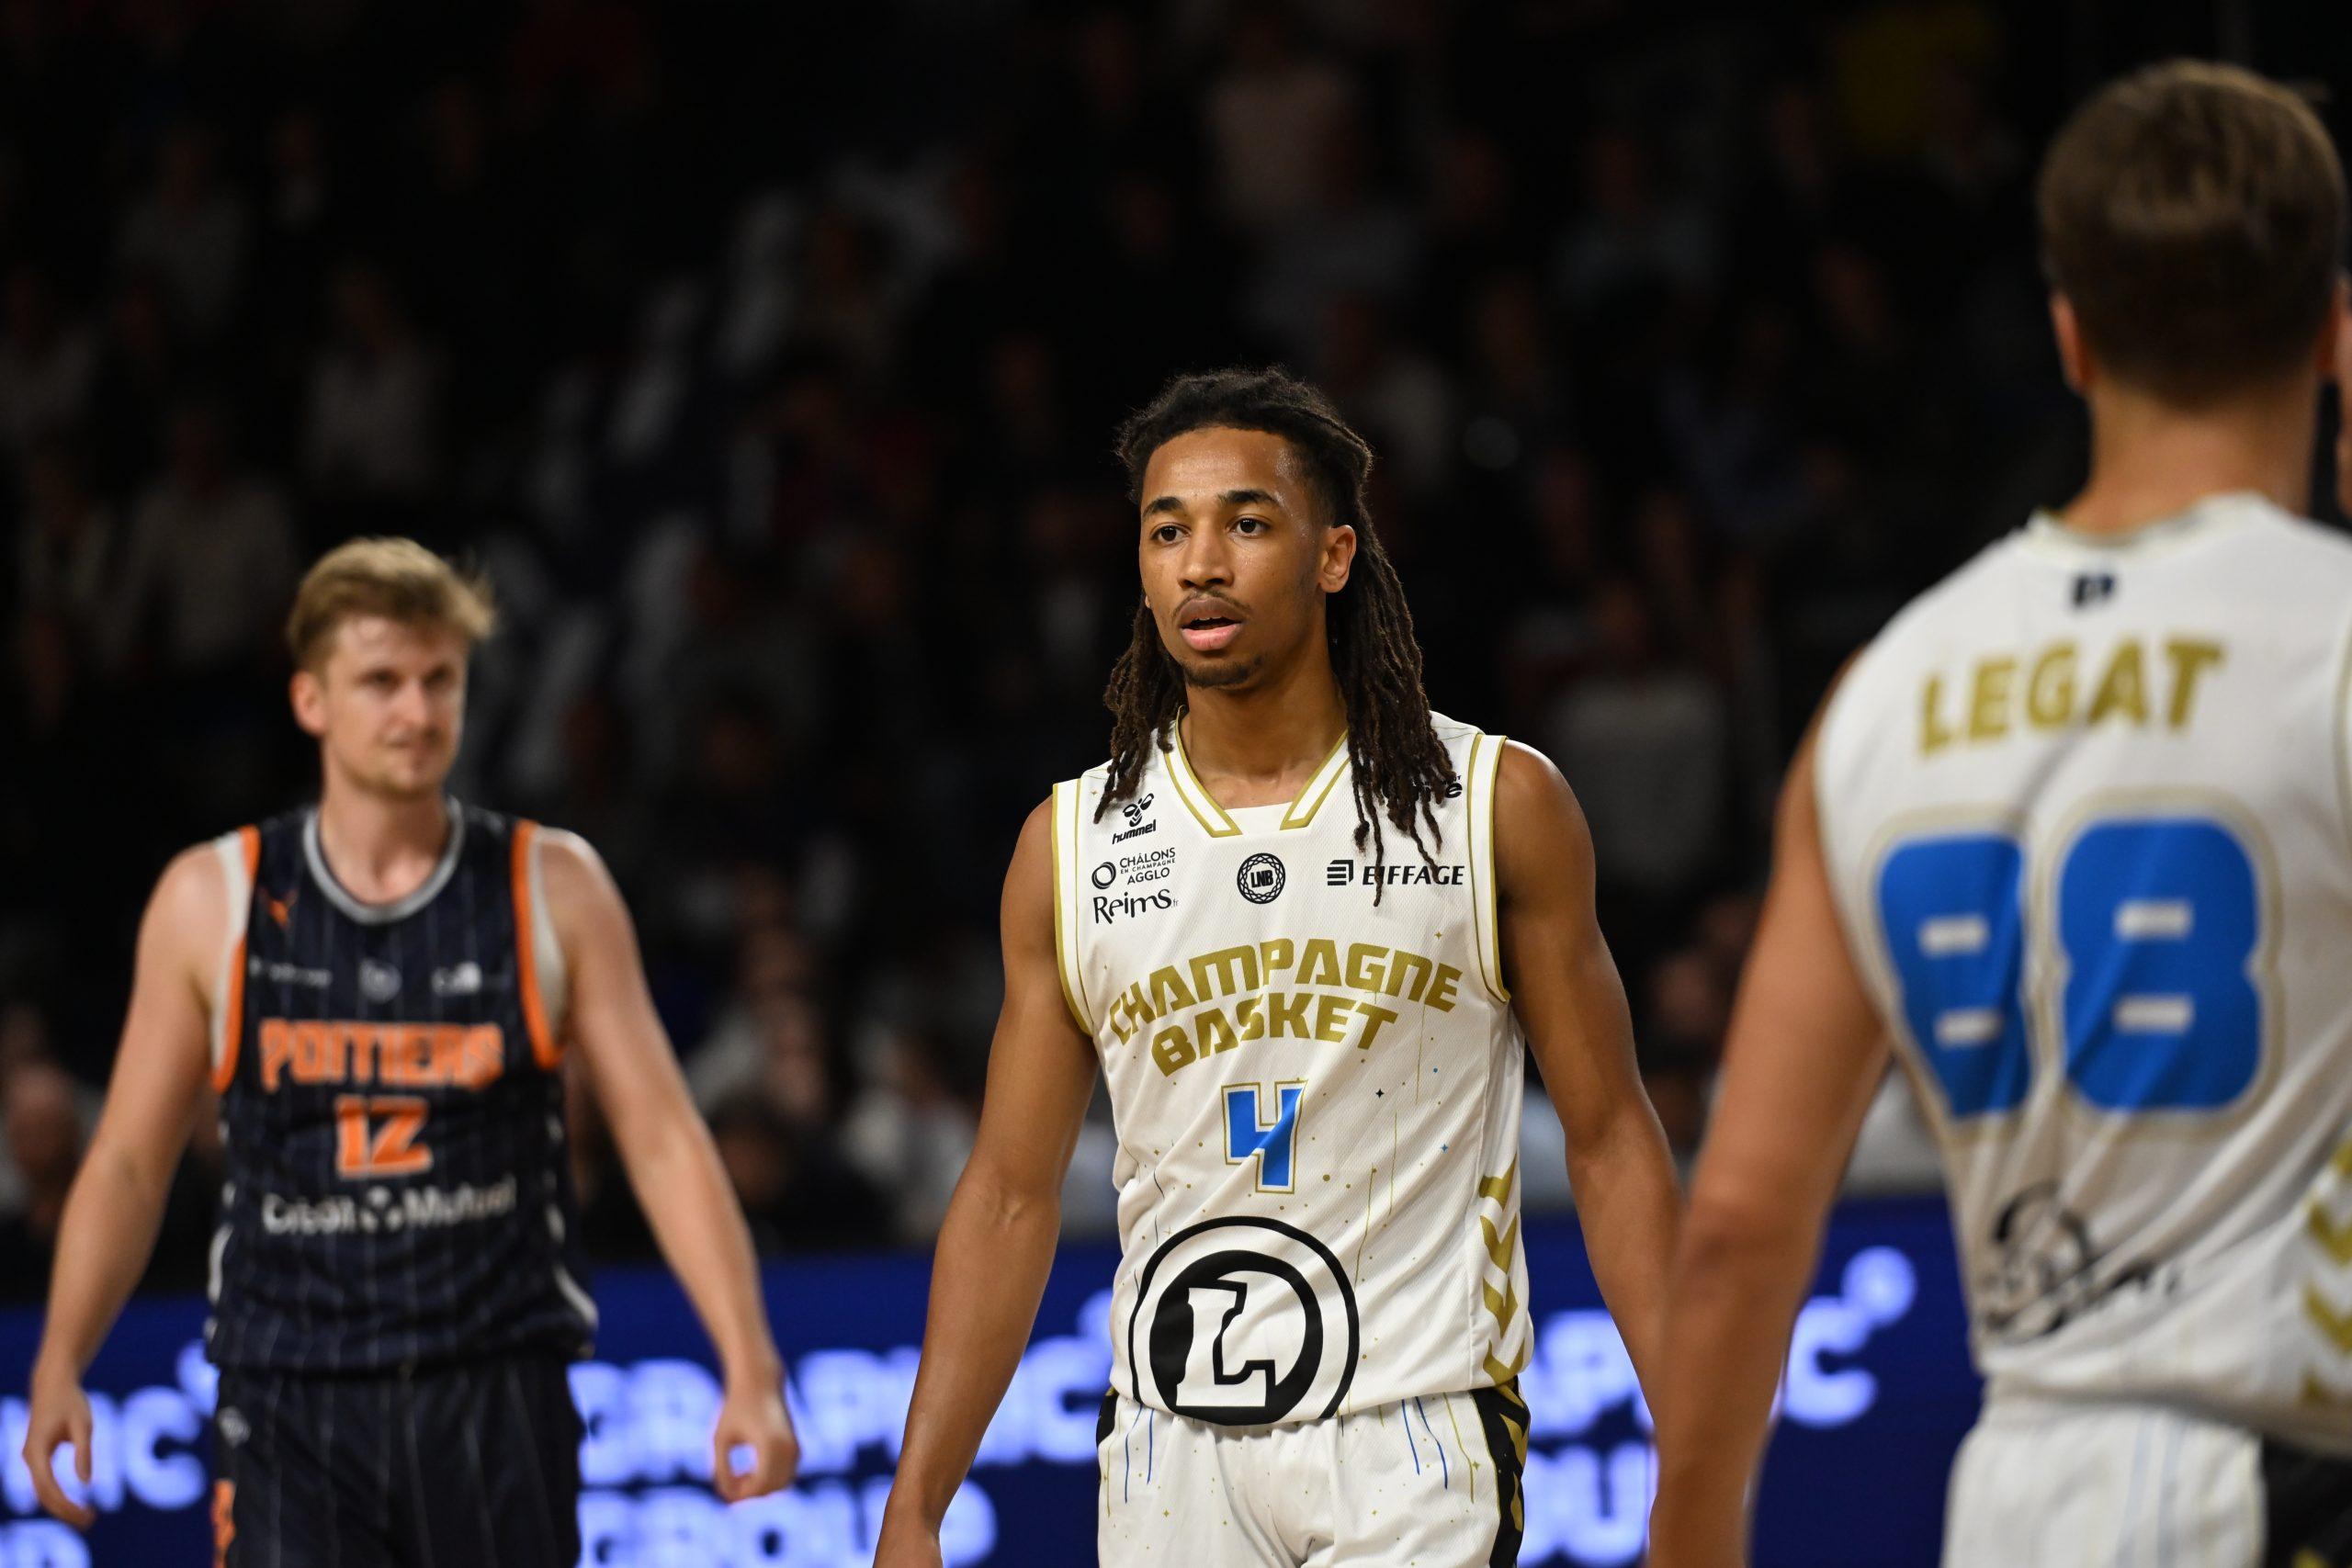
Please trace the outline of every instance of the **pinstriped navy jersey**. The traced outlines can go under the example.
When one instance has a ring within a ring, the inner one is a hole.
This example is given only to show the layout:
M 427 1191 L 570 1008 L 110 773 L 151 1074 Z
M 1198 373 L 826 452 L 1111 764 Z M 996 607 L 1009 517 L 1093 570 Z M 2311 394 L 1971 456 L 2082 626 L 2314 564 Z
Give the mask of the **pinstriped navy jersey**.
M 297 1371 L 369 1371 L 534 1346 L 585 1355 L 594 1325 L 594 1308 L 578 1283 L 558 1042 L 565 976 L 541 892 L 535 826 L 450 802 L 451 837 L 440 863 L 413 894 L 390 905 L 365 905 L 339 886 L 321 852 L 314 811 L 292 813 L 215 841 L 232 889 L 232 936 L 216 996 L 212 1073 L 220 1095 L 227 1172 L 212 1258 L 209 1348 L 220 1365 Z

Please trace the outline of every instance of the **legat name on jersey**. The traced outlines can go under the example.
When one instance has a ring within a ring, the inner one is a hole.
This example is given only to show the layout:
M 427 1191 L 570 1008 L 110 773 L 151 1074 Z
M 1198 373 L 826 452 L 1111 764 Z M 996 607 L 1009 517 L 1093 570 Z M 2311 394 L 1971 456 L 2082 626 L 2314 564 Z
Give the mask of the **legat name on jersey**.
M 337 884 L 319 843 L 314 813 L 295 813 L 217 840 L 239 911 L 215 1004 L 213 1052 L 228 1165 L 213 1258 L 209 1344 L 220 1363 L 298 1371 L 360 1371 L 483 1354 L 526 1343 L 582 1354 L 594 1329 L 594 1307 L 580 1285 L 562 1119 L 560 1037 L 568 984 L 541 886 L 541 841 L 535 826 L 451 803 L 448 847 L 422 886 L 393 905 L 366 905 Z
M 2122 539 L 2088 539 L 2039 516 L 1905 608 L 1854 663 L 1820 723 L 1815 766 L 1823 851 L 1849 942 L 1942 1146 L 1979 1359 L 1991 1397 L 2160 1402 L 2313 1447 L 2352 1452 L 2352 967 L 2342 956 L 2352 937 L 2352 545 L 2254 496 L 2218 496 Z
M 1308 1420 L 1405 1398 L 1507 1383 L 1526 1361 L 1529 1334 L 1517 1165 L 1524 1047 L 1499 977 L 1490 816 L 1499 739 L 1441 717 L 1436 729 L 1464 787 L 1442 799 L 1422 845 L 1390 828 L 1384 862 L 1359 847 L 1344 742 L 1289 805 L 1225 810 L 1199 785 L 1179 741 L 1149 753 L 1136 789 L 1102 810 L 1105 768 L 1057 786 L 1053 801 L 1057 950 L 1068 1006 L 1102 1059 L 1119 1143 L 1114 1171 L 1124 1255 L 1113 1294 L 1114 1382 L 1138 1403 L 1200 1419 L 1245 1425 Z

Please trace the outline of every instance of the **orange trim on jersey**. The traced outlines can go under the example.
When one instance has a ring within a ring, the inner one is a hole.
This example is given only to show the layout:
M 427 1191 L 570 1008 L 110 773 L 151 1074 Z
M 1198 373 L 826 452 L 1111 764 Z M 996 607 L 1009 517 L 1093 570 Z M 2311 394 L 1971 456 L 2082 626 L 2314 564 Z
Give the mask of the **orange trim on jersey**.
M 238 829 L 246 879 L 246 906 L 230 961 L 225 993 L 221 1002 L 223 1048 L 220 1061 L 215 1066 L 211 1082 L 216 1092 L 225 1092 L 232 1081 L 241 1048 L 248 931 L 252 899 L 256 882 L 262 839 L 257 827 L 247 826 Z
M 538 831 L 537 824 L 517 818 L 512 835 L 512 874 L 520 1000 L 535 1058 L 542 1069 L 554 1072 L 561 1064 L 563 1049 L 550 1030 L 544 1007 L 537 967 L 535 912 L 531 894 L 530 854 Z
M 225 1568 L 235 1534 L 233 1510 L 235 1487 L 230 1480 L 216 1481 L 211 1513 L 215 1549 L 214 1561 L 215 1568 Z

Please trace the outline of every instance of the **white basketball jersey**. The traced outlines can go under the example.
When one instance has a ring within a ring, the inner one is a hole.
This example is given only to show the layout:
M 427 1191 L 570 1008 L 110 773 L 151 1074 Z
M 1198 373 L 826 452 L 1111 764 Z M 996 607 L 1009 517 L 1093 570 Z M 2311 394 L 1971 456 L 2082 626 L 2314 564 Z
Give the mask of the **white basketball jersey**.
M 1353 841 L 1357 822 L 1344 742 L 1290 806 L 1222 809 L 1198 784 L 1181 749 L 1152 752 L 1131 795 L 1097 816 L 1108 766 L 1056 787 L 1053 804 L 1059 957 L 1071 1011 L 1098 1044 L 1120 1144 L 1114 1172 L 1124 1248 L 1111 1322 L 1115 1386 L 1144 1405 L 1231 1426 L 1308 1420 L 1510 1381 L 1527 1360 L 1529 1337 L 1517 1165 L 1524 1047 L 1499 976 L 1491 836 L 1492 793 L 1502 741 L 1442 717 L 1434 721 L 1463 788 L 1441 805 L 1428 858 L 1390 822 L 1384 866 Z
M 2040 516 L 1909 606 L 1856 662 L 1824 718 L 1815 762 L 1824 847 L 1850 945 L 1909 1066 L 1943 1150 L 1979 1361 L 1995 1397 L 2040 1395 L 2168 1403 L 2308 1444 L 2352 1450 L 2352 757 L 2346 730 L 2352 650 L 2352 545 L 2254 496 L 2219 496 L 2121 540 L 2094 541 Z

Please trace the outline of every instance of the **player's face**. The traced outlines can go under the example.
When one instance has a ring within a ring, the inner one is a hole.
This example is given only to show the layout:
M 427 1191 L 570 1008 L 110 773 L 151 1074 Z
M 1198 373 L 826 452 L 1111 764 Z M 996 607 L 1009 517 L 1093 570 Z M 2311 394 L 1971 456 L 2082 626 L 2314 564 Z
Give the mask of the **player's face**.
M 438 794 L 454 761 L 462 729 L 469 645 L 461 633 L 447 626 L 363 615 L 343 621 L 318 671 L 297 672 L 293 693 L 296 713 L 304 728 L 320 739 L 329 769 L 366 792 L 402 800 Z
M 1325 637 L 1325 596 L 1345 586 L 1355 544 L 1353 528 L 1329 525 L 1303 466 L 1287 439 L 1266 432 L 1214 427 L 1186 433 L 1161 445 L 1148 461 L 1141 493 L 1139 566 L 1143 588 L 1164 647 L 1193 688 L 1243 688 Z

